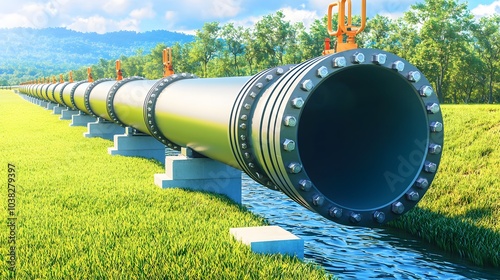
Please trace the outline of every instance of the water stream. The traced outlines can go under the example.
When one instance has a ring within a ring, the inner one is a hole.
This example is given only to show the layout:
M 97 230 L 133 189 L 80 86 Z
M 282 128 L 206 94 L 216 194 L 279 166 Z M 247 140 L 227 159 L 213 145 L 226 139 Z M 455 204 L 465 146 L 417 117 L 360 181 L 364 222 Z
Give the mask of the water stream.
M 500 279 L 500 269 L 477 267 L 466 261 L 446 253 L 412 236 L 390 229 L 374 229 L 342 226 L 328 220 L 310 211 L 295 203 L 282 193 L 269 190 L 259 185 L 243 174 L 243 205 L 253 212 L 266 218 L 271 225 L 278 225 L 303 239 L 305 243 L 305 260 L 313 262 L 322 266 L 329 272 L 341 279 L 487 279 Z

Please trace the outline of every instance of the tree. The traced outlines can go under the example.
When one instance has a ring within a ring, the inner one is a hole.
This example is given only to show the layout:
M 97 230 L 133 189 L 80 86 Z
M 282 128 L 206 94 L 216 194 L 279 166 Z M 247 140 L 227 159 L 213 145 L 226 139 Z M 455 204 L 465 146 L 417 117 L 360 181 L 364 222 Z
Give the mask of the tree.
M 256 23 L 255 28 L 255 35 L 257 44 L 259 48 L 265 55 L 264 65 L 260 64 L 263 68 L 267 68 L 285 64 L 283 63 L 283 57 L 291 40 L 293 40 L 290 22 L 284 20 L 284 15 L 282 11 L 278 11 L 276 14 L 264 16 L 261 20 Z
M 196 61 L 201 63 L 202 67 L 202 77 L 208 77 L 207 67 L 209 62 L 213 59 L 215 55 L 221 48 L 221 43 L 219 39 L 218 41 L 219 35 L 220 27 L 218 22 L 212 22 L 210 23 L 205 23 L 202 28 L 196 32 L 195 40 L 193 43 L 193 48 L 190 53 L 192 61 Z
M 481 18 L 478 25 L 475 27 L 473 32 L 477 43 L 481 50 L 481 54 L 487 74 L 487 82 L 488 98 L 487 102 L 491 104 L 494 102 L 494 86 L 498 79 L 500 64 L 500 15 L 492 15 L 494 16 Z
M 451 81 L 449 73 L 453 61 L 460 58 L 462 53 L 466 51 L 467 44 L 471 42 L 470 29 L 473 17 L 468 10 L 466 3 L 460 4 L 455 0 L 426 0 L 422 3 L 412 5 L 410 11 L 405 13 L 404 17 L 406 22 L 414 27 L 420 26 L 418 33 L 421 40 L 414 51 L 415 53 L 410 57 L 410 61 L 422 70 L 433 84 L 436 92 L 441 102 L 446 102 L 446 90 L 450 88 Z
M 245 50 L 245 46 L 243 42 L 244 34 L 243 27 L 239 26 L 235 27 L 233 23 L 229 23 L 224 25 L 222 29 L 221 36 L 224 41 L 225 45 L 225 51 L 229 52 L 232 56 L 232 61 L 234 69 L 234 74 L 240 76 L 240 71 L 238 63 L 238 57 L 244 54 Z

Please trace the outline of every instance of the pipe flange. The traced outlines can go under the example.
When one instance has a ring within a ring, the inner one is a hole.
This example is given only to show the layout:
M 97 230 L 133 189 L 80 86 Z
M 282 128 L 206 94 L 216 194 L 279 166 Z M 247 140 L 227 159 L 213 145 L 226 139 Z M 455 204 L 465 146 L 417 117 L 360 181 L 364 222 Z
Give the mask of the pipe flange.
M 63 92 L 66 87 L 70 84 L 72 83 L 68 82 L 64 84 L 63 85 L 59 93 L 60 101 L 61 99 L 62 103 L 61 105 L 68 107 L 71 107 L 67 104 L 66 104 L 63 98 Z
M 94 87 L 101 83 L 109 81 L 114 81 L 114 79 L 108 78 L 104 78 L 95 81 L 88 86 L 84 94 L 84 104 L 86 109 L 90 114 L 91 115 L 97 118 L 101 117 L 99 116 L 92 111 L 90 104 L 90 94 Z
M 51 95 L 54 100 L 56 100 L 55 95 L 55 89 L 62 83 L 57 82 L 59 83 L 55 83 L 53 89 L 52 88 L 52 93 Z
M 129 77 L 119 81 L 115 83 L 108 93 L 106 100 L 107 108 L 107 112 L 111 119 L 116 123 L 123 127 L 127 127 L 126 126 L 121 120 L 120 121 L 114 109 L 113 103 L 114 99 L 115 96 L 120 87 L 129 82 L 139 80 L 144 80 L 145 78 L 137 76 L 132 76 L 134 77 Z
M 441 157 L 444 139 L 443 130 L 443 120 L 438 99 L 429 82 L 416 67 L 396 55 L 384 51 L 372 49 L 356 49 L 326 56 L 312 65 L 305 71 L 289 71 L 288 80 L 298 81 L 291 84 L 275 85 L 282 92 L 290 92 L 286 88 L 290 88 L 292 93 L 286 97 L 287 102 L 282 115 L 283 121 L 279 129 L 279 145 L 274 148 L 279 151 L 274 157 L 279 166 L 265 167 L 269 169 L 283 170 L 284 174 L 271 178 L 278 181 L 291 181 L 292 185 L 281 190 L 300 204 L 338 223 L 349 225 L 368 226 L 372 227 L 381 225 L 400 216 L 415 206 L 424 195 L 435 176 Z M 294 120 L 299 120 L 309 98 L 317 87 L 330 76 L 349 67 L 359 67 L 363 65 L 375 65 L 395 72 L 413 88 L 415 93 L 420 99 L 423 112 L 426 116 L 427 126 L 426 139 L 415 140 L 415 149 L 410 156 L 421 159 L 416 167 L 416 174 L 402 192 L 389 202 L 374 209 L 358 209 L 346 207 L 331 200 L 316 187 L 307 172 L 307 167 L 303 163 L 298 150 L 294 145 L 299 142 L 297 138 L 299 126 Z M 293 197 L 301 197 L 298 201 Z
M 150 135 L 168 147 L 175 150 L 180 150 L 181 147 L 167 139 L 167 138 L 159 129 L 155 119 L 155 112 L 156 102 L 159 96 L 165 88 L 174 82 L 185 79 L 198 78 L 193 74 L 184 73 L 180 74 L 175 74 L 161 79 L 157 81 L 149 91 L 146 96 L 143 108 L 144 119 L 146 122 L 146 126 L 148 130 Z
M 294 65 L 286 65 L 265 70 L 254 76 L 254 78 L 247 82 L 240 92 L 235 103 L 230 121 L 231 146 L 234 154 L 239 163 L 240 167 L 254 180 L 262 185 L 274 190 L 279 190 L 266 174 L 252 153 L 251 142 L 251 131 L 249 121 L 253 113 L 253 106 L 265 89 L 277 79 L 291 69 Z
M 74 84 L 70 92 L 70 99 L 72 107 L 72 109 L 77 109 L 76 103 L 75 103 L 74 99 L 74 95 L 77 87 L 82 84 L 88 82 L 85 80 L 81 80 L 83 81 L 79 81 Z

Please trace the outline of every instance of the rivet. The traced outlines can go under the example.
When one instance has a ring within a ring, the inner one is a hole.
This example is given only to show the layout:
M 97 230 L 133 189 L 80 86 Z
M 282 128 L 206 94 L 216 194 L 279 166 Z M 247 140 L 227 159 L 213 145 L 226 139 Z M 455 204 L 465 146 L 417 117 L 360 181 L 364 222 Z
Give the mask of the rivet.
M 426 104 L 426 108 L 428 112 L 428 113 L 435 114 L 439 112 L 440 110 L 440 108 L 438 104 L 436 103 Z
M 372 58 L 372 62 L 378 65 L 382 65 L 386 63 L 387 55 L 385 54 L 374 54 Z
M 263 88 L 263 84 L 261 83 L 257 83 L 256 86 L 258 89 L 262 89 Z
M 431 86 L 424 86 L 420 88 L 419 92 L 422 97 L 430 97 L 433 93 L 434 92 Z
M 244 153 L 245 158 L 249 159 L 251 157 L 250 153 L 246 152 L 247 153 Z
M 424 166 L 424 170 L 429 173 L 435 173 L 437 170 L 437 165 L 435 163 L 431 162 L 425 162 Z
M 255 173 L 257 177 L 258 178 L 260 179 L 264 177 L 259 173 L 257 172 Z
M 254 168 L 256 166 L 252 163 L 248 163 L 248 165 L 250 168 Z
M 300 180 L 299 182 L 299 186 L 302 190 L 307 192 L 308 190 L 309 192 L 312 187 L 312 182 L 308 180 Z
M 403 204 L 404 203 L 402 203 L 398 201 L 398 202 L 393 203 L 392 205 L 392 209 L 391 209 L 393 213 L 398 214 L 402 214 L 404 212 L 405 208 Z
M 245 130 L 247 127 L 248 126 L 244 123 L 243 122 L 240 126 L 241 129 Z
M 285 126 L 290 127 L 295 127 L 297 123 L 297 121 L 295 117 L 291 116 L 286 116 L 284 120 L 284 122 Z
M 349 218 L 352 223 L 358 223 L 360 222 L 362 217 L 361 216 L 360 214 L 356 213 L 351 213 Z
M 410 71 L 408 74 L 408 80 L 412 82 L 419 82 L 421 78 L 421 73 L 418 71 Z
M 240 139 L 243 141 L 247 140 L 246 139 L 246 136 L 244 135 L 240 135 Z
M 296 98 L 292 100 L 292 106 L 297 109 L 298 109 L 302 108 L 304 104 L 304 100 L 303 99 L 299 97 L 300 98 Z
M 244 105 L 244 108 L 248 110 L 251 108 L 251 105 L 247 103 L 247 104 Z
M 285 139 L 285 141 L 283 143 L 283 149 L 286 151 L 291 151 L 295 150 L 296 145 L 294 141 L 289 139 Z
M 431 132 L 442 132 L 443 128 L 443 124 L 440 122 L 433 122 L 430 124 L 430 128 Z
M 352 58 L 352 62 L 357 64 L 362 63 L 365 61 L 365 55 L 362 53 L 355 53 Z
M 317 76 L 321 78 L 325 78 L 329 73 L 328 69 L 326 68 L 328 67 L 322 66 L 321 67 L 317 69 Z
M 314 196 L 312 201 L 315 206 L 322 206 L 324 202 L 324 197 L 320 195 L 316 195 Z
M 405 63 L 401 61 L 397 61 L 392 64 L 392 69 L 399 71 L 397 72 L 401 72 L 403 71 L 405 67 Z
M 345 67 L 347 63 L 345 57 L 337 57 L 333 59 L 333 67 L 336 68 L 340 68 Z
M 251 92 L 250 95 L 251 98 L 255 98 L 257 95 L 257 93 L 253 92 Z
M 290 173 L 295 174 L 300 173 L 302 170 L 302 165 L 299 163 L 293 162 L 288 165 L 288 169 Z
M 420 198 L 420 196 L 418 192 L 412 191 L 406 194 L 406 198 L 410 201 L 415 202 L 419 200 Z
M 329 209 L 329 215 L 334 218 L 341 218 L 342 216 L 342 212 L 344 211 L 340 208 L 336 207 L 333 207 Z
M 428 149 L 429 151 L 429 153 L 433 154 L 437 154 L 441 153 L 442 149 L 442 146 L 437 144 L 430 144 Z
M 302 90 L 307 91 L 311 91 L 314 86 L 313 82 L 309 79 L 308 79 L 304 81 L 303 81 L 301 85 Z
M 376 211 L 375 211 L 373 215 L 374 220 L 379 223 L 383 223 L 384 222 L 386 217 L 384 212 Z
M 267 75 L 266 78 L 267 81 L 271 81 L 273 78 L 273 76 L 271 75 Z
M 241 120 L 246 121 L 247 119 L 247 115 L 242 115 L 240 118 Z
M 419 178 L 415 183 L 415 186 L 421 189 L 425 189 L 429 187 L 429 183 L 427 179 L 423 178 Z
M 241 146 L 242 149 L 247 149 L 247 144 L 246 143 L 242 143 Z
M 284 69 L 282 68 L 277 68 L 276 70 L 276 74 L 281 75 L 284 73 Z

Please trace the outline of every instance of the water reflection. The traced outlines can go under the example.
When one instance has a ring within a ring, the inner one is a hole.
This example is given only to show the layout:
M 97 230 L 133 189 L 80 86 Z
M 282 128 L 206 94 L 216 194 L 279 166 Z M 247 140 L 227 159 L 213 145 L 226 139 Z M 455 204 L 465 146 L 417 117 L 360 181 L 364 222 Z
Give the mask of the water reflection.
M 243 204 L 253 212 L 265 217 L 273 225 L 279 225 L 305 240 L 305 259 L 320 264 L 328 271 L 342 279 L 496 279 L 500 279 L 500 273 L 498 269 L 476 267 L 461 259 L 450 256 L 431 246 L 409 235 L 390 229 L 372 229 L 342 226 L 332 222 L 300 206 L 281 193 L 269 190 L 257 184 L 243 174 Z

